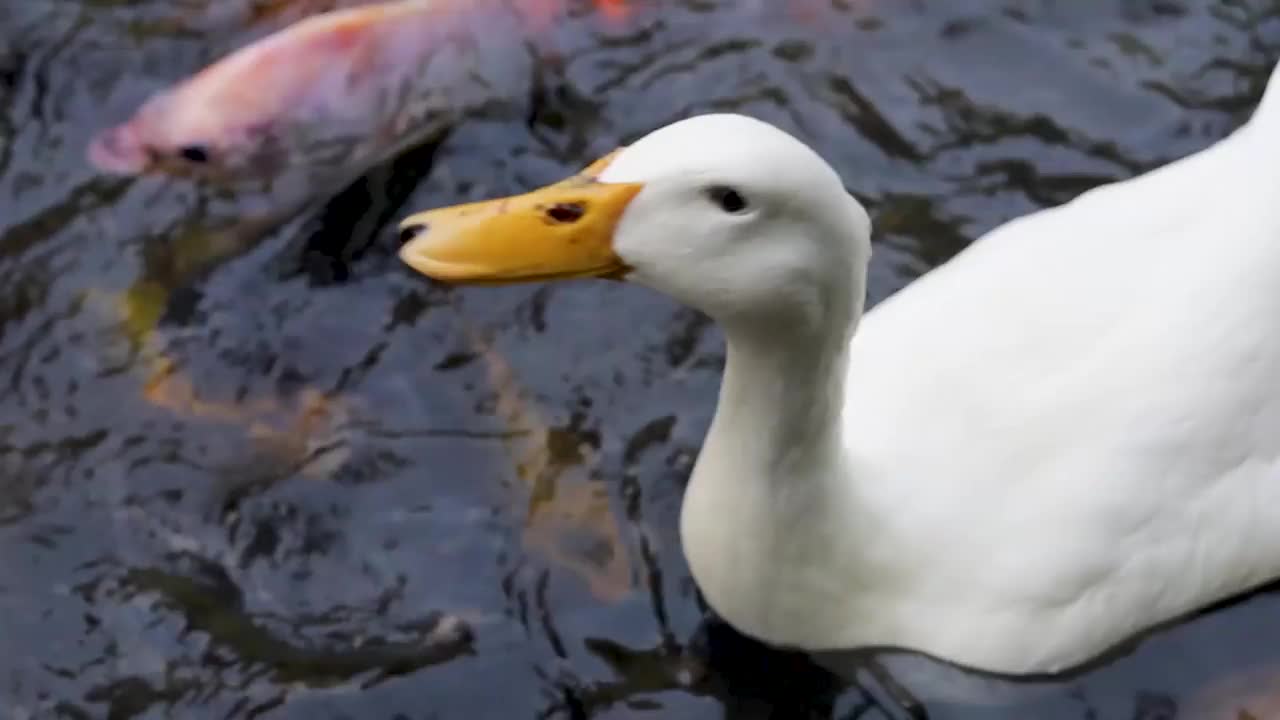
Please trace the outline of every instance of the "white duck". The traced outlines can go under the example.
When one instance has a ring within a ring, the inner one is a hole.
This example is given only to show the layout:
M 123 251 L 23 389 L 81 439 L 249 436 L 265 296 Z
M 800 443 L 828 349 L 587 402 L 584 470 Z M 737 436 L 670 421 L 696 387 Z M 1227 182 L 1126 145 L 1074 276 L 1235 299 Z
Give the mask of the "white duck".
M 1274 80 L 1251 122 L 1210 148 L 1140 177 L 1091 190 L 1068 204 L 1008 222 L 863 316 L 872 224 L 831 167 L 803 143 L 766 123 L 736 115 L 704 115 L 665 127 L 599 161 L 575 178 L 525 195 L 414 214 L 403 222 L 403 261 L 424 274 L 450 283 L 511 282 L 590 276 L 626 277 L 706 313 L 725 330 L 728 352 L 719 404 L 685 495 L 680 532 L 692 574 L 712 607 L 738 630 L 772 644 L 815 652 L 882 647 L 905 648 L 996 674 L 1054 673 L 1079 665 L 1143 631 L 1280 576 L 1280 177 L 1280 83 Z

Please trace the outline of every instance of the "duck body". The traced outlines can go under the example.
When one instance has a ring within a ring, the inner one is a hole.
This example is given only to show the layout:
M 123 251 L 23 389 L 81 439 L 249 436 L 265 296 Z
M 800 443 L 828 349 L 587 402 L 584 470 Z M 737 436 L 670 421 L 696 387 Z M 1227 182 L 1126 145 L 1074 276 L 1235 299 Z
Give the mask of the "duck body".
M 408 263 L 426 274 L 455 281 L 553 278 L 545 263 L 517 269 L 490 237 L 496 232 L 570 233 L 557 272 L 566 277 L 617 271 L 706 312 L 723 327 L 729 352 L 717 410 L 685 494 L 680 533 L 692 573 L 709 604 L 738 630 L 777 646 L 822 653 L 899 647 L 993 674 L 1036 675 L 1070 670 L 1151 628 L 1280 577 L 1280 283 L 1280 142 L 1280 84 L 1273 80 L 1260 108 L 1246 125 L 1205 151 L 998 227 L 947 262 L 863 315 L 870 228 L 861 206 L 847 204 L 831 169 L 781 131 L 739 116 L 703 116 L 656 131 L 595 168 L 586 178 L 520 198 L 417 214 L 404 225 L 421 232 L 401 253 Z M 520 215 L 571 196 L 593 212 L 577 228 L 544 230 Z M 607 241 L 612 264 L 586 260 L 581 247 Z M 545 252 L 524 236 L 518 253 Z M 726 188 L 753 202 L 724 203 Z
M 820 451 L 801 445 L 797 464 L 768 477 L 750 477 L 768 464 L 751 453 L 772 430 L 714 425 L 685 497 L 681 534 L 694 574 L 709 603 L 730 622 L 771 643 L 813 651 L 880 646 L 911 648 L 973 668 L 1002 673 L 1053 673 L 1084 662 L 1153 624 L 1280 576 L 1280 332 L 1280 167 L 1257 162 L 1274 145 L 1261 128 L 1247 127 L 1207 150 L 1133 179 L 1097 188 L 1067 204 L 1008 222 L 865 315 L 842 359 L 847 369 L 837 421 L 842 432 Z M 734 349 L 731 335 L 727 384 L 743 354 L 787 353 L 788 347 Z M 793 392 L 786 376 L 773 374 L 777 394 Z M 822 493 L 795 492 L 816 485 Z

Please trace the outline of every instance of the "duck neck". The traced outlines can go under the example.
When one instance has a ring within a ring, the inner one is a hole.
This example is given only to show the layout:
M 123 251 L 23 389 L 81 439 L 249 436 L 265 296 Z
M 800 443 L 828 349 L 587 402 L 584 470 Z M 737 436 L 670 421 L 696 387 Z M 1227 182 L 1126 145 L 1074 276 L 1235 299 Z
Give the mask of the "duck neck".
M 737 457 L 751 461 L 761 482 L 788 483 L 793 472 L 815 458 L 834 459 L 839 447 L 839 419 L 843 407 L 849 336 L 847 325 L 822 329 L 782 323 L 768 326 L 726 324 L 727 351 L 726 366 L 715 417 L 708 438 L 708 445 L 748 443 L 747 448 L 737 448 Z
M 707 601 L 727 622 L 762 640 L 783 646 L 812 647 L 825 639 L 808 631 L 838 620 L 820 617 L 843 604 L 834 600 L 849 590 L 832 579 L 844 576 L 844 565 L 857 562 L 858 549 L 853 541 L 851 505 L 854 494 L 841 430 L 852 319 L 820 328 L 792 322 L 768 326 L 723 323 L 729 352 L 717 410 L 685 494 L 681 519 L 681 536 L 690 568 Z

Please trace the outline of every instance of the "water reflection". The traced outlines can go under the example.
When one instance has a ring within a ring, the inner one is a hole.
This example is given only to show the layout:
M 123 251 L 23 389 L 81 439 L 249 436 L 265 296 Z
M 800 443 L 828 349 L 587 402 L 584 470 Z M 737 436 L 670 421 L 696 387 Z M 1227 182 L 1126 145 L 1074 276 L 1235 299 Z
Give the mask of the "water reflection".
M 250 39 L 335 3 L 294 0 L 172 3 L 36 0 L 0 15 L 0 429 L 0 633 L 0 706 L 7 717 L 437 717 L 902 718 L 886 684 L 868 673 L 864 688 L 840 689 L 800 657 L 766 651 L 705 618 L 680 554 L 676 529 L 681 489 L 713 407 L 723 357 L 718 331 L 703 318 L 640 289 L 590 283 L 468 292 L 429 285 L 398 267 L 391 221 L 400 210 L 523 190 L 547 182 L 656 126 L 692 112 L 734 108 L 777 123 L 815 143 L 873 210 L 879 231 L 871 299 L 880 300 L 1002 220 L 1202 148 L 1243 121 L 1280 49 L 1280 7 L 1273 2 L 924 3 L 667 1 L 635 4 L 625 18 L 592 14 L 589 2 L 556 4 L 528 28 L 534 66 L 508 112 L 451 124 L 418 149 L 367 172 L 317 209 L 254 224 L 236 203 L 189 182 L 98 177 L 82 160 L 85 142 L 147 95 Z M 932 718 L 1220 718 L 1275 714 L 1276 598 L 1266 592 L 1158 634 L 1083 676 L 1008 704 L 924 701 Z

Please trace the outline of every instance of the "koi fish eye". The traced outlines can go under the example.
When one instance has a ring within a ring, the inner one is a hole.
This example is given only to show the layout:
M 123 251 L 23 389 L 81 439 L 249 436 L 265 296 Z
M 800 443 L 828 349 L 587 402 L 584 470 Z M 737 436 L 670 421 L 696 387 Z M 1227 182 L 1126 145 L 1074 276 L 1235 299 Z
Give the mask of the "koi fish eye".
M 184 146 L 179 149 L 179 155 L 184 159 L 192 163 L 201 164 L 207 163 L 210 158 L 210 154 L 206 146 L 197 144 Z

